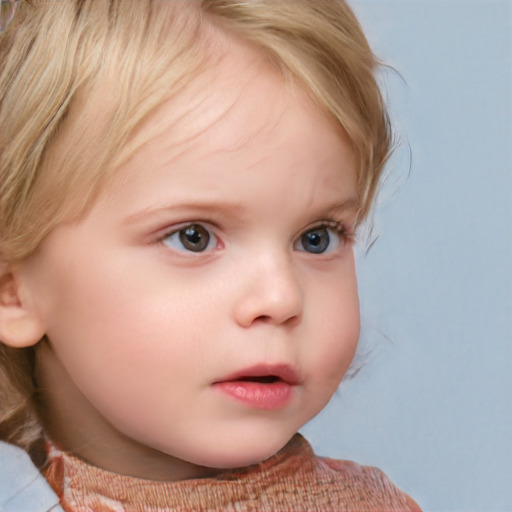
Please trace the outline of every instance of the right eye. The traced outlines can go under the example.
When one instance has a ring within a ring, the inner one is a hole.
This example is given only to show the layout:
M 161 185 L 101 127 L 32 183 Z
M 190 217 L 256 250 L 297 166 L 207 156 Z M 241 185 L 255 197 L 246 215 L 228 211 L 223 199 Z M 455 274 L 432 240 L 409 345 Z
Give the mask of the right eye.
M 185 251 L 197 253 L 203 252 L 207 250 L 211 250 L 218 246 L 218 242 L 217 237 L 201 224 L 194 223 L 185 226 L 178 230 L 172 232 L 161 238 L 163 244 L 177 251 Z
M 348 243 L 348 236 L 342 225 L 338 223 L 326 223 L 310 229 L 302 234 L 295 245 L 297 250 L 306 252 L 312 254 L 326 254 L 335 252 Z

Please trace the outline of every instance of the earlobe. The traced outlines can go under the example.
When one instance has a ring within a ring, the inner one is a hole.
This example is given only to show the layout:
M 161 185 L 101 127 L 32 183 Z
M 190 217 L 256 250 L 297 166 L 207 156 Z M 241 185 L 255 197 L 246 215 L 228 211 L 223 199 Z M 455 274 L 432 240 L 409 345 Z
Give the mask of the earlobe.
M 36 344 L 45 335 L 43 323 L 36 313 L 29 295 L 22 287 L 16 272 L 0 273 L 0 341 L 9 346 L 16 348 L 28 347 Z

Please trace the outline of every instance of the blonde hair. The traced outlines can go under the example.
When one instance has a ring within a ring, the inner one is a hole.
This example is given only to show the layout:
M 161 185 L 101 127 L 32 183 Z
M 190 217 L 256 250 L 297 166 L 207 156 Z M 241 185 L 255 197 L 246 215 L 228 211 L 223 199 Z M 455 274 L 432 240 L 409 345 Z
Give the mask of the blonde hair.
M 134 2 L 123 0 L 25 0 L 20 4 L 15 20 L 0 38 L 0 199 L 0 285 L 3 268 L 21 262 L 35 251 L 46 235 L 58 224 L 85 214 L 119 164 L 138 148 L 132 142 L 137 129 L 158 106 L 178 93 L 208 65 L 214 65 L 211 38 L 219 32 L 240 38 L 251 44 L 287 78 L 300 85 L 347 133 L 357 160 L 361 220 L 369 212 L 390 147 L 391 138 L 388 119 L 374 74 L 378 64 L 351 9 L 342 0 L 138 0 Z M 42 437 L 34 408 L 36 389 L 33 376 L 34 349 L 12 349 L 0 343 L 0 436 L 30 451 Z

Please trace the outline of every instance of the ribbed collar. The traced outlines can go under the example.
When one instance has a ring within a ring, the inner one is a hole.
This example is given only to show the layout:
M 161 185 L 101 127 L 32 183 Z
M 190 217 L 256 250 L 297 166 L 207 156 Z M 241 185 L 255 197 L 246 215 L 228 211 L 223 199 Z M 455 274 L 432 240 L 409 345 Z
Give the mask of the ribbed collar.
M 282 450 L 268 460 L 241 470 L 231 470 L 212 478 L 194 479 L 175 482 L 162 482 L 146 480 L 112 473 L 91 465 L 49 444 L 49 464 L 45 472 L 45 476 L 59 497 L 66 512 L 83 512 L 92 510 L 96 512 L 159 512 L 211 510 L 261 510 L 263 498 L 280 492 L 280 487 L 293 485 L 297 481 L 298 473 L 309 473 L 314 470 L 314 454 L 309 444 L 301 435 L 296 434 Z

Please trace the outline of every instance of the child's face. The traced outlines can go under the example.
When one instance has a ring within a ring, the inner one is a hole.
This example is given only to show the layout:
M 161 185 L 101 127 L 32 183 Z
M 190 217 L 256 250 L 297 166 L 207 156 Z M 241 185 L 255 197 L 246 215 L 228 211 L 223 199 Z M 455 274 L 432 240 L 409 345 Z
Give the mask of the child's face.
M 55 367 L 53 376 L 43 379 L 59 398 L 58 415 L 68 418 L 59 428 L 64 438 L 77 447 L 85 445 L 79 421 L 87 411 L 88 430 L 102 433 L 105 418 L 115 431 L 111 444 L 100 451 L 89 445 L 86 458 L 116 471 L 115 458 L 126 457 L 122 472 L 154 478 L 156 473 L 138 469 L 136 460 L 115 448 L 122 445 L 154 448 L 154 457 L 168 456 L 169 465 L 177 458 L 199 465 L 220 468 L 242 466 L 261 461 L 280 449 L 303 424 L 314 416 L 327 404 L 352 360 L 359 334 L 359 311 L 353 251 L 342 229 L 352 230 L 355 222 L 357 195 L 354 159 L 346 139 L 300 90 L 289 88 L 242 46 L 222 62 L 204 94 L 197 91 L 161 107 L 147 125 L 147 129 L 169 125 L 124 165 L 111 189 L 97 203 L 85 220 L 56 228 L 25 267 L 56 361 L 41 368 Z M 192 470 L 186 477 L 201 474 Z

